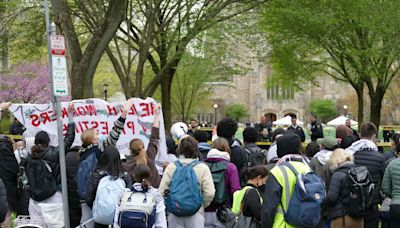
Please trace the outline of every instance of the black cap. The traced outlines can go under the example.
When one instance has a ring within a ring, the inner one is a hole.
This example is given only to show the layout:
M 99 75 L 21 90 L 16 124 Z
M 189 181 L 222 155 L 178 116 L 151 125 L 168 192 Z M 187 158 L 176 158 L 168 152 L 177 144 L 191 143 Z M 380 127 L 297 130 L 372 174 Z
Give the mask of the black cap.
M 280 158 L 288 154 L 300 154 L 300 139 L 298 135 L 296 134 L 289 134 L 281 136 L 277 140 L 277 154 L 279 158 Z

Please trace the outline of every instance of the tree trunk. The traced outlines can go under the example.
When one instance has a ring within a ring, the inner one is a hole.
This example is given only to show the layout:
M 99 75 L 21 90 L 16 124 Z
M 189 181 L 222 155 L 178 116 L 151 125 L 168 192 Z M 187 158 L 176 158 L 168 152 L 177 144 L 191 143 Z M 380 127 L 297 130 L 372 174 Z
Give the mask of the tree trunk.
M 53 11 L 56 18 L 56 22 L 61 29 L 61 33 L 65 35 L 67 47 L 68 48 L 69 64 L 71 64 L 71 72 L 70 76 L 71 84 L 71 93 L 72 99 L 88 98 L 93 97 L 93 80 L 96 69 L 101 58 L 109 43 L 123 20 L 126 16 L 127 6 L 128 0 L 110 1 L 103 21 L 99 22 L 99 26 L 93 29 L 93 35 L 86 47 L 86 48 L 83 54 L 71 16 L 71 12 L 67 2 L 67 0 L 52 0 Z
M 171 90 L 173 74 L 170 70 L 167 74 L 163 76 L 161 84 L 162 100 L 162 108 L 164 119 L 164 125 L 166 130 L 170 129 L 171 127 L 172 110 L 170 109 L 172 108 L 171 103 Z
M 357 88 L 355 88 L 357 94 L 358 106 L 357 120 L 358 122 L 358 129 L 359 131 L 362 124 L 364 121 L 364 99 L 363 95 L 364 91 L 364 86 L 362 85 L 361 87 Z
M 384 97 L 385 91 L 385 89 L 380 86 L 379 87 L 379 83 L 374 93 L 370 93 L 370 101 L 371 99 L 370 108 L 370 121 L 375 124 L 378 130 L 379 130 L 380 120 L 381 116 L 382 102 Z

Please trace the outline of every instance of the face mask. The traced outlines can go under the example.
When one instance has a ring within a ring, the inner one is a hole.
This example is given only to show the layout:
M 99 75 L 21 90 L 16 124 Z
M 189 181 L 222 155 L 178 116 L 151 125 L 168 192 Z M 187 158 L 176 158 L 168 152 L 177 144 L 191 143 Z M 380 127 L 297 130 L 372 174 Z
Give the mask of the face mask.
M 107 135 L 101 134 L 99 134 L 98 138 L 99 136 L 99 143 L 102 142 L 106 141 L 107 137 Z

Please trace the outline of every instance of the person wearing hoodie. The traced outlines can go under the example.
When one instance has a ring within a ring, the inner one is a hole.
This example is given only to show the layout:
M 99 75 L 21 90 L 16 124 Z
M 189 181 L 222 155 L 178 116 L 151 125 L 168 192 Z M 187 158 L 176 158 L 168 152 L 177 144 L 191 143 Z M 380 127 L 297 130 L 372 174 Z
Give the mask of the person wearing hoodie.
M 363 123 L 360 129 L 360 140 L 355 142 L 348 148 L 346 150 L 349 154 L 354 156 L 354 161 L 356 165 L 366 166 L 372 178 L 373 183 L 375 184 L 373 201 L 374 207 L 364 218 L 364 227 L 378 227 L 379 219 L 379 215 L 378 206 L 381 202 L 381 193 L 380 195 L 381 183 L 385 169 L 385 162 L 375 143 L 376 140 L 377 130 L 376 126 L 372 122 Z
M 245 152 L 243 150 L 240 144 L 237 140 L 234 139 L 235 134 L 237 130 L 238 126 L 237 122 L 231 118 L 227 117 L 218 122 L 216 132 L 217 130 L 217 136 L 220 137 L 225 138 L 228 142 L 230 146 L 231 152 L 231 162 L 236 165 L 236 166 L 239 171 L 245 166 L 246 160 Z
M 400 134 L 394 134 L 392 138 L 392 149 L 390 151 L 386 152 L 383 154 L 386 165 L 387 166 L 391 160 L 397 157 L 396 147 L 400 144 Z
M 346 204 L 349 200 L 350 195 L 349 190 L 350 188 L 348 178 L 348 172 L 351 168 L 356 166 L 353 161 L 353 156 L 349 154 L 343 149 L 336 149 L 332 154 L 329 159 L 329 165 L 333 173 L 330 182 L 329 187 L 327 191 L 327 196 L 324 201 L 324 204 L 327 208 L 327 218 L 330 222 L 332 228 L 363 228 L 363 218 L 354 218 L 349 216 L 346 211 Z
M 320 148 L 321 150 L 315 154 L 310 163 L 310 168 L 318 175 L 323 178 L 324 181 L 327 186 L 329 183 L 330 174 L 329 168 L 328 161 L 333 151 L 334 150 L 338 148 L 338 143 L 336 139 L 332 137 L 328 136 L 324 138 L 317 139 L 317 143 L 320 144 Z
M 261 215 L 262 227 L 266 228 L 275 227 L 273 228 L 288 227 L 293 227 L 287 223 L 284 218 L 284 211 L 287 211 L 286 196 L 289 190 L 289 195 L 293 194 L 293 189 L 296 182 L 295 174 L 286 166 L 280 166 L 278 165 L 284 162 L 288 162 L 301 174 L 311 171 L 309 167 L 306 163 L 305 158 L 300 154 L 301 150 L 300 138 L 295 134 L 286 134 L 277 139 L 277 154 L 280 159 L 275 167 L 271 170 L 266 183 L 263 198 L 263 204 L 261 210 Z M 285 169 L 289 182 L 289 189 L 286 187 L 284 175 L 281 169 Z
M 214 166 L 216 167 L 220 165 L 225 166 L 224 175 L 223 179 L 225 183 L 225 194 L 227 197 L 227 201 L 222 205 L 224 205 L 230 208 L 232 207 L 233 197 L 233 193 L 238 190 L 240 190 L 240 186 L 238 170 L 234 164 L 230 162 L 230 148 L 227 140 L 223 138 L 217 138 L 213 143 L 213 148 L 208 153 L 205 162 L 210 168 L 211 172 Z M 213 201 L 205 210 L 205 228 L 211 228 L 226 227 L 217 218 L 217 209 L 221 206 Z M 216 191 L 218 191 L 217 187 L 220 186 L 214 182 Z
M 207 143 L 209 136 L 209 135 L 206 131 L 198 130 L 193 133 L 193 137 L 197 140 L 198 144 L 198 146 L 200 153 L 201 154 L 203 159 L 206 159 L 207 157 L 207 153 L 211 150 L 211 146 Z
M 205 223 L 204 212 L 204 208 L 209 206 L 213 199 L 215 194 L 215 189 L 212 177 L 210 170 L 207 165 L 203 163 L 199 163 L 193 167 L 203 198 L 203 205 L 193 216 L 179 217 L 171 213 L 170 213 L 168 217 L 168 223 L 169 227 L 180 228 L 203 228 Z M 180 154 L 179 160 L 183 165 L 187 165 L 194 161 L 198 159 L 198 148 L 196 140 L 192 136 L 188 136 L 180 139 L 178 150 Z M 174 173 L 176 169 L 176 165 L 175 162 L 171 162 L 166 168 L 163 174 L 159 188 L 160 193 L 165 197 L 168 193 Z

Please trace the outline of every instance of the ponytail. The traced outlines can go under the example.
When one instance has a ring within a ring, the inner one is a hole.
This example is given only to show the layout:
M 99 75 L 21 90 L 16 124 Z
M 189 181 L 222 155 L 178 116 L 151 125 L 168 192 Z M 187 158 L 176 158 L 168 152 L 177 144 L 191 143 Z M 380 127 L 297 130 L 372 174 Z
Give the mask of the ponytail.
M 142 164 L 143 165 L 147 165 L 148 163 L 147 158 L 147 154 L 144 148 L 144 146 L 143 142 L 139 139 L 133 139 L 130 143 L 131 156 L 136 158 L 136 164 L 138 165 Z
M 136 183 L 141 183 L 143 190 L 147 190 L 149 187 L 150 172 L 150 168 L 147 165 L 139 164 L 135 167 L 134 172 L 134 179 Z

